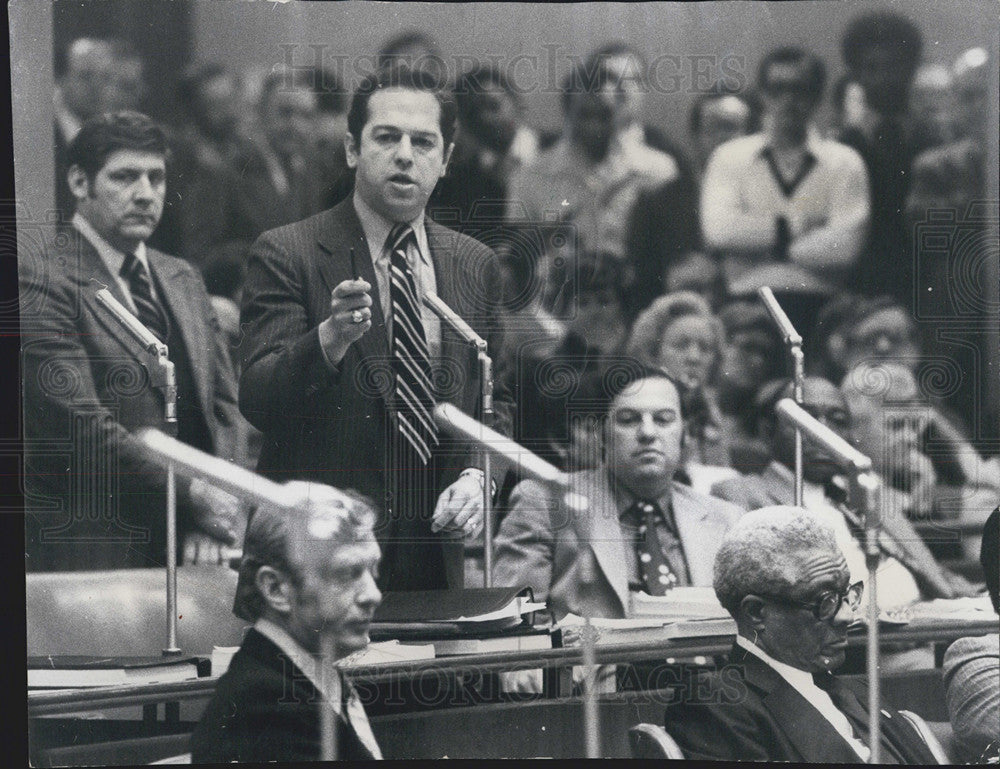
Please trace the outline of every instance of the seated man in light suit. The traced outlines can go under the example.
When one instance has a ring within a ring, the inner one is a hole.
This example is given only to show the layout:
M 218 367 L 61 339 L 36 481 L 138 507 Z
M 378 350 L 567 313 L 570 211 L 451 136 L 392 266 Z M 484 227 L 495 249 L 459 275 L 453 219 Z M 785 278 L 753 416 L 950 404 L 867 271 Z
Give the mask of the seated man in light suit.
M 714 563 L 714 586 L 717 597 L 737 622 L 738 631 L 729 666 L 683 689 L 687 694 L 666 709 L 665 726 L 689 760 L 742 760 L 835 763 L 861 763 L 869 759 L 867 696 L 863 687 L 839 679 L 831 673 L 845 661 L 846 631 L 860 605 L 863 583 L 850 584 L 850 572 L 831 529 L 800 508 L 770 507 L 746 514 L 724 537 Z M 915 729 L 897 712 L 882 708 L 880 747 L 882 762 L 929 764 L 935 760 Z
M 568 613 L 613 618 L 626 617 L 630 611 L 630 590 L 662 595 L 676 585 L 708 586 L 711 582 L 711 564 L 722 536 L 743 512 L 740 508 L 696 492 L 673 478 L 680 465 L 683 431 L 680 386 L 664 371 L 630 363 L 615 371 L 586 373 L 574 401 L 601 415 L 603 459 L 596 468 L 571 474 L 572 490 L 586 498 L 585 515 L 575 516 L 548 487 L 533 480 L 522 481 L 512 492 L 510 513 L 503 519 L 496 542 L 494 584 L 531 586 L 537 599 L 546 601 L 557 620 Z M 594 555 L 596 584 L 589 588 L 580 581 L 580 555 L 587 546 Z M 569 413 L 570 424 L 585 415 Z
M 299 494 L 299 504 L 292 512 L 264 505 L 253 514 L 247 530 L 234 607 L 235 615 L 254 623 L 219 683 L 191 739 L 193 763 L 317 761 L 321 756 L 321 707 L 331 707 L 336 715 L 336 757 L 346 760 L 370 760 L 382 757 L 357 694 L 338 668 L 338 660 L 368 645 L 368 628 L 382 595 L 374 582 L 381 554 L 373 533 L 375 514 L 366 502 L 322 485 L 293 481 L 287 485 Z M 321 633 L 331 638 L 333 659 L 322 656 Z

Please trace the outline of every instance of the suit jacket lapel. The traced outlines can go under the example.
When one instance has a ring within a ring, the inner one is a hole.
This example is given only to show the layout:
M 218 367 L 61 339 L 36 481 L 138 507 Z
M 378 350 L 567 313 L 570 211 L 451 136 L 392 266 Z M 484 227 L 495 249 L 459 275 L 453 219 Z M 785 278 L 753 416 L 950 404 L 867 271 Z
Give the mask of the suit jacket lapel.
M 705 558 L 705 554 L 713 553 L 717 550 L 712 541 L 718 533 L 714 528 L 705 525 L 705 520 L 708 516 L 708 509 L 695 503 L 682 493 L 678 493 L 675 483 L 671 501 L 674 520 L 677 527 L 678 536 L 682 545 L 692 585 L 708 585 L 712 584 L 713 559 Z
M 858 763 L 861 759 L 828 721 L 800 694 L 777 673 L 760 660 L 739 647 L 735 647 L 731 658 L 733 662 L 744 666 L 746 683 L 762 691 L 762 702 L 773 718 L 777 726 L 799 753 L 803 761 L 809 763 Z
M 590 545 L 599 569 L 607 580 L 621 603 L 624 616 L 629 610 L 629 598 L 625 552 L 626 545 L 623 538 L 616 501 L 610 486 L 606 468 L 600 467 L 586 474 L 587 496 L 589 504 Z
M 357 277 L 351 274 L 351 248 L 354 248 L 354 261 L 360 277 L 372 286 L 370 293 L 372 300 L 372 327 L 353 345 L 362 364 L 387 360 L 390 354 L 385 318 L 381 308 L 381 300 L 372 258 L 372 251 L 380 252 L 383 244 L 368 244 L 350 198 L 329 212 L 330 218 L 318 239 L 321 250 L 316 256 L 316 267 L 330 291 L 343 281 Z
M 172 319 L 173 328 L 181 334 L 186 348 L 195 388 L 202 411 L 206 414 L 211 413 L 212 385 L 209 378 L 213 371 L 211 356 L 215 341 L 208 337 L 214 330 L 198 320 L 203 316 L 201 310 L 196 304 L 196 292 L 181 264 L 166 260 L 163 255 L 151 249 L 147 249 L 147 256 L 151 272 L 156 283 L 157 290 Z
M 123 329 L 109 312 L 97 302 L 96 292 L 105 287 L 126 309 L 130 309 L 130 303 L 117 279 L 111 272 L 96 250 L 86 238 L 75 229 L 71 229 L 70 234 L 72 246 L 78 246 L 79 260 L 77 278 L 83 303 L 107 332 L 109 337 L 117 342 L 131 355 L 135 355 L 140 348 Z

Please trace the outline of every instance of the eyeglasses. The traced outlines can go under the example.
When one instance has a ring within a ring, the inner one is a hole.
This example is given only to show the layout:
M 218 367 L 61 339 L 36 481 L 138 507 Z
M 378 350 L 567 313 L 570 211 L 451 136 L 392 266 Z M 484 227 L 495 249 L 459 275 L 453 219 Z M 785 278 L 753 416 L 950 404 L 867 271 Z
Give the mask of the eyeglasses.
M 799 97 L 812 97 L 815 95 L 814 88 L 811 83 L 803 81 L 776 81 L 767 83 L 764 87 L 764 91 L 769 95 L 773 97 L 777 97 L 784 94 L 788 94 Z
M 781 596 L 762 594 L 760 595 L 775 601 L 811 609 L 817 620 L 825 621 L 835 617 L 846 599 L 850 609 L 855 612 L 859 610 L 863 593 L 864 585 L 862 580 L 851 585 L 843 592 L 828 591 L 823 593 L 814 601 L 801 601 Z

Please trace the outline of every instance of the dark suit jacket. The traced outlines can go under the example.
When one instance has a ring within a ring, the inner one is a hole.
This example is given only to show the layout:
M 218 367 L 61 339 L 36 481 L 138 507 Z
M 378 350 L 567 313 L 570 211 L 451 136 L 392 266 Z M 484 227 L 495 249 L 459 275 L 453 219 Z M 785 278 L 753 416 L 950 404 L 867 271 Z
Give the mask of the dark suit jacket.
M 826 719 L 797 691 L 769 666 L 740 647 L 734 645 L 730 658 L 733 663 L 716 672 L 695 674 L 679 691 L 678 700 L 666 708 L 665 727 L 689 760 L 709 760 L 826 763 L 860 763 L 860 758 Z M 883 708 L 881 722 L 883 761 L 890 761 L 894 752 L 904 763 L 933 764 L 935 760 L 920 736 L 898 712 Z M 831 687 L 857 700 L 858 712 L 867 715 L 867 693 L 864 686 L 834 677 Z
M 898 497 L 899 493 L 884 485 L 881 491 L 883 511 L 881 518 L 882 531 L 880 541 L 890 540 L 891 551 L 916 578 L 922 592 L 927 598 L 948 597 L 952 594 L 942 567 L 938 564 L 907 517 L 900 513 L 902 503 Z M 761 475 L 747 475 L 723 481 L 712 488 L 713 496 L 728 500 L 751 510 L 773 505 L 794 505 L 794 488 L 781 476 L 772 462 Z
M 142 427 L 163 427 L 163 396 L 151 383 L 137 346 L 95 298 L 99 281 L 127 306 L 122 290 L 94 248 L 74 229 L 45 233 L 47 253 L 19 253 L 23 371 L 28 569 L 85 569 L 163 566 L 165 474 L 131 434 Z M 240 417 L 232 367 L 200 276 L 186 262 L 147 248 L 148 262 L 159 294 L 187 351 L 183 362 L 175 348 L 170 355 L 191 372 L 196 401 L 194 412 L 203 416 L 209 447 L 217 455 L 231 460 L 235 451 Z M 178 478 L 179 528 L 184 526 L 187 483 Z
M 323 700 L 319 691 L 271 640 L 250 628 L 240 649 L 233 657 L 226 673 L 219 679 L 212 697 L 191 737 L 192 763 L 249 763 L 318 761 L 321 756 L 320 717 L 318 709 Z M 338 758 L 342 760 L 370 760 L 374 758 L 343 718 L 337 718 Z
M 586 532 L 596 565 L 597 586 L 586 590 L 579 579 L 579 555 L 584 537 L 582 527 L 549 488 L 534 480 L 523 481 L 512 493 L 510 511 L 503 520 L 497 537 L 494 581 L 497 586 L 530 586 L 537 600 L 545 600 L 558 619 L 569 613 L 602 617 L 625 617 L 630 607 L 626 543 L 605 467 L 574 473 L 570 478 L 573 490 L 588 499 Z M 693 586 L 712 585 L 712 564 L 724 535 L 744 512 L 735 506 L 697 492 L 685 485 L 674 483 L 671 489 L 673 515 Z
M 384 507 L 389 481 L 387 458 L 389 421 L 387 399 L 392 387 L 391 359 L 372 258 L 351 198 L 331 209 L 303 221 L 263 234 L 251 251 L 241 313 L 244 338 L 241 348 L 240 409 L 264 435 L 258 471 L 276 479 L 305 479 L 359 491 Z M 500 285 L 493 252 L 477 241 L 427 220 L 426 229 L 440 297 L 487 340 L 491 357 L 502 360 L 502 323 L 497 313 Z M 335 375 L 327 366 L 319 342 L 318 325 L 329 316 L 331 289 L 351 276 L 351 248 L 359 274 L 372 286 L 372 328 L 349 348 Z M 471 415 L 478 414 L 481 389 L 471 349 L 442 323 L 441 361 L 434 362 L 436 396 Z M 434 458 L 435 488 L 439 493 L 476 459 L 470 448 L 442 437 Z M 443 536 L 433 538 L 444 551 L 447 586 L 461 587 L 463 566 L 461 541 Z M 415 521 L 412 512 L 403 511 L 414 534 L 380 524 L 376 532 L 381 543 L 402 537 L 430 537 L 429 511 L 422 511 Z M 510 403 L 501 386 L 495 394 L 495 428 L 509 433 Z M 407 590 L 420 582 L 420 574 L 395 584 L 385 583 L 383 588 Z M 505 381 L 502 371 L 494 372 L 497 383 Z M 383 563 L 383 577 L 391 570 Z
M 183 234 L 184 257 L 199 265 L 206 265 L 220 252 L 248 251 L 255 239 L 265 231 L 298 221 L 321 211 L 323 190 L 311 156 L 306 158 L 302 171 L 289 173 L 289 190 L 283 194 L 276 188 L 262 153 L 249 142 L 245 142 L 239 154 L 230 161 L 212 166 L 200 164 L 191 169 L 194 178 L 189 179 L 185 197 L 178 206 Z

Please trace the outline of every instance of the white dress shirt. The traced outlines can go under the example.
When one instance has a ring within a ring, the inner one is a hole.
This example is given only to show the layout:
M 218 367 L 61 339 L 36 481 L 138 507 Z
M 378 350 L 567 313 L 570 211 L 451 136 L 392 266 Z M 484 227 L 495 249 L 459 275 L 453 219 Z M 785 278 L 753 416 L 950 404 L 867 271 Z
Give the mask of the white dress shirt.
M 129 282 L 121 273 L 125 260 L 125 254 L 115 248 L 103 238 L 81 214 L 75 213 L 71 221 L 72 225 L 94 248 L 107 268 L 115 278 L 126 298 L 129 309 L 133 314 L 137 314 L 137 309 L 132 298 Z M 140 241 L 134 253 L 136 257 L 143 265 L 149 274 L 151 291 L 154 298 L 158 298 L 156 289 L 149 266 L 145 245 Z
M 343 717 L 341 713 L 342 693 L 341 673 L 334 660 L 321 660 L 303 648 L 281 626 L 261 617 L 255 623 L 254 628 L 274 643 L 302 672 L 321 694 L 338 717 Z M 359 739 L 376 759 L 381 759 L 382 755 L 356 691 L 351 687 L 348 697 L 347 708 L 349 721 Z
M 440 357 L 441 339 L 440 319 L 430 310 L 423 305 L 423 297 L 430 293 L 437 293 L 436 275 L 430 253 L 425 226 L 425 216 L 422 211 L 419 216 L 409 223 L 415 233 L 416 249 L 411 241 L 407 254 L 407 261 L 413 274 L 417 297 L 421 303 L 420 310 L 431 362 Z M 356 192 L 352 200 L 369 247 L 376 276 L 381 308 L 386 322 L 386 332 L 392 349 L 391 264 L 391 255 L 384 247 L 391 230 L 395 225 L 373 210 Z
M 828 693 L 815 684 L 812 674 L 778 661 L 741 635 L 736 635 L 736 644 L 758 658 L 777 673 L 818 711 L 844 739 L 857 754 L 862 762 L 868 762 L 871 750 L 856 736 L 848 719 L 834 704 Z

